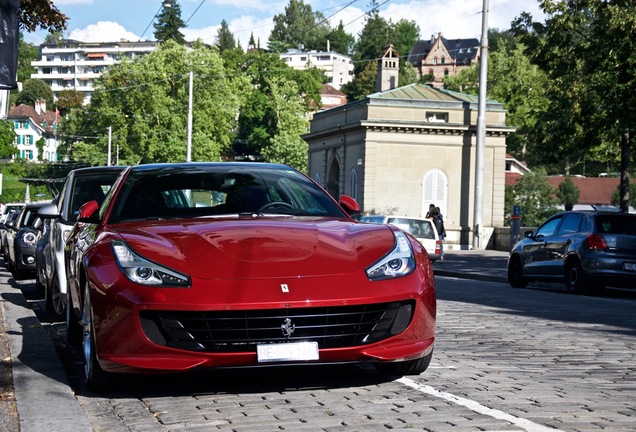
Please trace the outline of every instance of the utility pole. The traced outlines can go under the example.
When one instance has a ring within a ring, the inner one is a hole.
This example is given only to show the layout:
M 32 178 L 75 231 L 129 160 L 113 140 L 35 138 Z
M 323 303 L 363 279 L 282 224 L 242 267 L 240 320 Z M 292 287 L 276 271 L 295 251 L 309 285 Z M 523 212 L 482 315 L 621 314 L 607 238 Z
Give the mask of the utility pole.
M 480 67 L 477 128 L 476 145 L 475 178 L 474 206 L 473 211 L 474 222 L 473 231 L 473 249 L 481 249 L 483 246 L 481 240 L 481 232 L 483 221 L 483 195 L 485 146 L 486 128 L 486 123 L 485 119 L 486 113 L 487 81 L 488 47 L 488 0 L 483 0 L 482 21 L 482 29 L 480 53 Z
M 187 137 L 187 145 L 186 162 L 191 162 L 192 158 L 191 156 L 192 134 L 192 122 L 193 100 L 193 71 L 189 71 L 189 93 L 188 114 Z
M 112 128 L 110 125 L 108 128 L 108 151 L 107 162 L 107 166 L 111 166 L 111 156 L 112 136 Z

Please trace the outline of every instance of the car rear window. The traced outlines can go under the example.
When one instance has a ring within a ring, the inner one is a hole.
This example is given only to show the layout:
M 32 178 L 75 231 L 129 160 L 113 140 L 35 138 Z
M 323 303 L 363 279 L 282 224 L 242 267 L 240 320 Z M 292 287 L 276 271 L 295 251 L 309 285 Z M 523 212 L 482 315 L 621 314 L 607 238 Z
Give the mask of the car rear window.
M 613 214 L 611 215 L 598 215 L 596 218 L 596 228 L 598 233 L 605 234 L 615 234 L 636 235 L 636 217 L 632 215 L 622 214 Z
M 403 218 L 389 218 L 388 223 L 396 226 L 404 231 L 408 232 L 415 237 L 418 238 L 434 239 L 435 235 L 433 229 L 431 221 L 413 219 Z

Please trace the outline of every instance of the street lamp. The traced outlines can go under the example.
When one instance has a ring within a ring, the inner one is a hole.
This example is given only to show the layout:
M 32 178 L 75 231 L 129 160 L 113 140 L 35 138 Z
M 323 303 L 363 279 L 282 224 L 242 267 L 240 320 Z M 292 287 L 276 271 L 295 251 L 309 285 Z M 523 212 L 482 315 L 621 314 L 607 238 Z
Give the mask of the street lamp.
M 172 6 L 172 1 L 170 0 L 164 0 L 162 4 L 163 7 L 166 8 L 171 8 Z

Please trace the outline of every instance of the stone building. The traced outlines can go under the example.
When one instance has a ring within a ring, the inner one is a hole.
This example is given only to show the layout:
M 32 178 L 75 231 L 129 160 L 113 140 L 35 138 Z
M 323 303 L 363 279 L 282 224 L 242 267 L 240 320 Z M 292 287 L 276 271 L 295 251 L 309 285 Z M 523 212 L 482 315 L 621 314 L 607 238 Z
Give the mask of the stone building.
M 431 202 L 439 206 L 444 216 L 449 246 L 468 248 L 472 243 L 475 175 L 476 131 L 478 108 L 478 97 L 418 84 L 397 87 L 398 58 L 393 56 L 394 50 L 387 49 L 379 62 L 378 92 L 360 100 L 315 114 L 310 124 L 310 132 L 302 137 L 307 141 L 309 150 L 308 173 L 333 196 L 350 195 L 357 200 L 365 214 L 389 213 L 415 217 L 424 217 Z M 481 245 L 485 245 L 493 227 L 503 225 L 505 184 L 506 137 L 515 130 L 505 124 L 506 113 L 501 103 L 486 101 L 486 130 L 483 185 L 483 226 L 479 233 Z
M 461 70 L 479 62 L 480 43 L 478 39 L 473 38 L 465 39 L 446 39 L 439 32 L 436 38 L 434 34 L 430 40 L 420 40 L 413 46 L 409 54 L 408 60 L 414 67 L 417 71 L 420 77 L 429 76 L 428 83 L 436 87 L 443 87 L 443 82 L 444 78 L 458 74 Z

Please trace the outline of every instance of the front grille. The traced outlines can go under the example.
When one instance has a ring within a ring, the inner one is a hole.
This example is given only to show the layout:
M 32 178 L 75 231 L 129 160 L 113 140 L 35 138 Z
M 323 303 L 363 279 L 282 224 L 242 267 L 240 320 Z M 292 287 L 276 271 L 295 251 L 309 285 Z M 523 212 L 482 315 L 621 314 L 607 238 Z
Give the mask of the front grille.
M 357 346 L 369 344 L 385 339 L 403 331 L 411 321 L 414 308 L 414 301 L 407 301 L 365 305 L 287 309 L 233 311 L 182 312 L 178 311 L 141 311 L 140 316 L 142 327 L 147 337 L 156 344 L 187 350 L 207 352 L 256 352 L 256 344 L 295 342 L 300 341 L 316 341 L 320 349 Z M 285 336 L 283 330 L 293 328 L 293 332 L 289 337 Z

